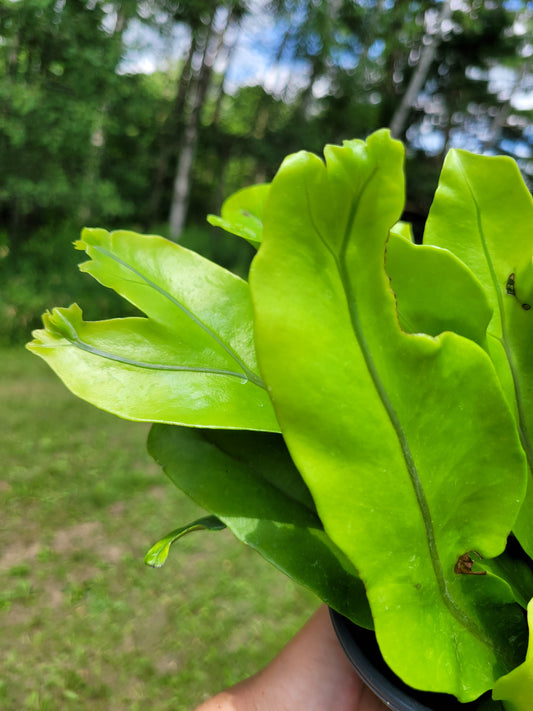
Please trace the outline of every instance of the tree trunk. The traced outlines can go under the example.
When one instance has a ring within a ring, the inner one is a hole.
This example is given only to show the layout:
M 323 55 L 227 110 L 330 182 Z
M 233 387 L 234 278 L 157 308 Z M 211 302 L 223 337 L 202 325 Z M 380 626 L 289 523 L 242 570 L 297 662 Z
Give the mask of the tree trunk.
M 170 214 L 169 219 L 169 229 L 170 237 L 177 242 L 182 232 L 184 227 L 187 214 L 190 190 L 190 182 L 192 169 L 198 136 L 198 122 L 191 115 L 191 120 L 186 129 L 178 163 L 173 189 L 173 194 Z
M 231 20 L 230 12 L 224 27 L 218 33 L 213 33 L 216 8 L 212 16 L 210 25 L 207 31 L 201 67 L 198 73 L 189 116 L 185 128 L 174 181 L 171 206 L 169 218 L 169 235 L 174 240 L 178 240 L 184 228 L 187 215 L 191 185 L 192 171 L 198 138 L 201 111 L 203 107 L 209 86 L 215 59 L 223 44 L 225 33 Z
M 507 99 L 500 107 L 491 124 L 489 135 L 483 144 L 483 150 L 488 151 L 495 148 L 501 136 L 502 130 L 512 110 L 512 102 L 516 95 L 522 88 L 523 82 L 525 78 L 529 73 L 531 61 L 524 61 L 512 85 Z
M 100 107 L 93 120 L 90 139 L 90 144 L 87 154 L 87 159 L 82 180 L 83 186 L 82 193 L 83 197 L 78 209 L 78 217 L 82 223 L 86 224 L 90 222 L 92 217 L 94 198 L 94 187 L 100 179 L 102 162 L 104 158 L 106 146 L 106 125 L 108 110 L 108 99 L 110 87 L 102 93 Z M 112 36 L 116 43 L 117 50 L 114 71 L 122 53 L 123 37 L 129 18 L 123 10 L 122 5 L 118 4 Z
M 18 32 L 14 35 L 11 46 L 8 53 L 7 60 L 7 74 L 10 76 L 16 76 L 18 70 L 18 66 L 19 60 L 18 61 L 19 45 L 19 34 Z
M 391 120 L 390 125 L 391 134 L 397 138 L 401 138 L 406 130 L 406 126 L 410 110 L 415 104 L 418 96 L 424 85 L 442 39 L 442 25 L 444 21 L 450 18 L 451 12 L 451 0 L 444 0 L 442 6 L 438 21 L 438 29 L 434 34 L 428 36 L 429 42 L 422 48 L 420 59 L 400 103 L 395 112 Z
M 222 109 L 222 105 L 225 94 L 225 87 L 227 75 L 230 67 L 232 58 L 237 45 L 237 43 L 239 36 L 239 32 L 236 31 L 233 39 L 230 44 L 225 47 L 224 70 L 223 68 L 222 77 L 218 89 L 212 123 L 215 125 L 219 124 Z
M 159 141 L 159 154 L 155 164 L 152 188 L 148 204 L 148 225 L 158 220 L 164 191 L 165 181 L 169 172 L 169 167 L 175 155 L 175 149 L 173 145 L 181 143 L 183 130 L 183 118 L 188 97 L 192 83 L 192 65 L 194 56 L 198 49 L 195 37 L 193 35 L 185 63 L 179 77 L 176 94 L 173 105 L 162 126 Z
M 93 216 L 94 196 L 94 187 L 100 178 L 101 166 L 104 156 L 106 136 L 105 133 L 105 127 L 107 115 L 107 105 L 103 103 L 95 115 L 91 131 L 90 144 L 87 154 L 86 162 L 82 180 L 83 187 L 81 191 L 83 197 L 78 206 L 77 212 L 78 218 L 83 224 L 87 224 L 91 221 Z

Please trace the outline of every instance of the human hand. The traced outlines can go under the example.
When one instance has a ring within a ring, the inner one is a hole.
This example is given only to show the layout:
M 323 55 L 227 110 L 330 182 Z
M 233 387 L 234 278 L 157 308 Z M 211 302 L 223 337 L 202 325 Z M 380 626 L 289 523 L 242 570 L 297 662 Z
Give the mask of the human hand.
M 306 624 L 278 655 L 259 673 L 201 704 L 195 711 L 386 711 L 387 707 L 369 690 L 356 673 L 342 650 L 332 627 L 327 607 L 322 605 Z

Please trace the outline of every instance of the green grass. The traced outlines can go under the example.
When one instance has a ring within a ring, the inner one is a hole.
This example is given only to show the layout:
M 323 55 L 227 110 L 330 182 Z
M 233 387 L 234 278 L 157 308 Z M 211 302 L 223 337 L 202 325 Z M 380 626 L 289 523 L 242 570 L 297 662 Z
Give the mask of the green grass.
M 214 692 L 257 671 L 289 639 L 317 605 L 315 596 L 292 583 L 256 554 L 236 541 L 228 531 L 196 533 L 175 544 L 164 568 L 154 571 L 143 564 L 144 553 L 161 535 L 199 516 L 201 511 L 172 485 L 144 451 L 148 425 L 123 421 L 74 398 L 39 359 L 21 349 L 0 351 L 0 579 L 0 709 L 52 711 L 59 709 L 187 711 Z

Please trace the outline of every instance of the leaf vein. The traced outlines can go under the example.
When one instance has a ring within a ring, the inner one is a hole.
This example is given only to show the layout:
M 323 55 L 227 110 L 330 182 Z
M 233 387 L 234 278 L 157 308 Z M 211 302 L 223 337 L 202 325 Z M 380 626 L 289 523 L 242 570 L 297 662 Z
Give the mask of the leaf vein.
M 508 339 L 508 329 L 503 300 L 503 295 L 498 280 L 495 267 L 491 257 L 482 221 L 480 208 L 473 189 L 462 164 L 460 167 L 464 181 L 469 191 L 476 215 L 477 226 L 482 247 L 497 299 L 500 317 L 502 336 L 500 340 L 504 349 L 511 373 L 517 406 L 519 434 L 522 446 L 525 452 L 530 472 L 533 475 L 533 445 L 527 428 L 522 395 L 518 379 L 516 363 Z
M 353 199 L 348 217 L 341 247 L 338 256 L 327 243 L 315 224 L 312 216 L 309 190 L 306 185 L 307 200 L 311 222 L 319 238 L 334 259 L 345 294 L 353 332 L 360 347 L 370 376 L 396 434 L 422 517 L 425 528 L 430 557 L 440 595 L 446 607 L 457 622 L 467 629 L 487 646 L 494 648 L 494 643 L 490 638 L 459 606 L 449 592 L 438 551 L 431 513 L 408 441 L 395 409 L 387 393 L 371 353 L 363 331 L 347 264 L 347 251 L 357 212 L 362 196 L 379 170 L 376 166 L 366 180 L 357 196 Z
M 130 271 L 141 279 L 143 283 L 153 289 L 179 309 L 220 346 L 237 364 L 243 371 L 245 378 L 262 389 L 266 389 L 265 385 L 260 377 L 251 370 L 236 353 L 233 348 L 223 341 L 215 331 L 214 331 L 183 304 L 164 289 L 154 282 L 141 272 L 121 258 L 117 255 L 103 247 L 91 245 L 92 249 L 106 256 L 116 262 Z
M 122 356 L 94 347 L 78 338 L 65 338 L 71 345 L 94 355 L 113 361 L 140 368 L 165 371 L 190 372 L 202 373 L 220 375 L 238 378 L 242 381 L 248 382 L 246 376 L 242 373 L 221 369 L 190 366 L 183 366 L 152 363 L 140 361 Z

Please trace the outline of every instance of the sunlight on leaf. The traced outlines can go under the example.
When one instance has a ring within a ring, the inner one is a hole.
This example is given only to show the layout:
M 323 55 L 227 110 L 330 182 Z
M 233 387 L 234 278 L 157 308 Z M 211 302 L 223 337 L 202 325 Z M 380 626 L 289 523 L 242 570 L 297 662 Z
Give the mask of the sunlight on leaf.
M 353 563 L 365 584 L 381 651 L 389 666 L 411 686 L 455 694 L 462 701 L 474 700 L 517 663 L 521 653 L 522 616 L 509 587 L 496 577 L 456 574 L 455 565 L 464 552 L 475 550 L 488 558 L 501 554 L 524 496 L 526 478 L 525 461 L 516 429 L 488 354 L 474 342 L 448 331 L 437 337 L 407 334 L 399 327 L 395 298 L 382 260 L 389 233 L 403 211 L 403 147 L 382 131 L 362 140 L 325 148 L 326 163 L 304 151 L 287 158 L 271 185 L 261 246 L 252 266 L 250 280 L 255 311 L 257 351 L 261 370 L 270 387 L 275 410 L 291 454 L 312 494 L 326 532 Z
M 76 395 L 100 407 L 127 419 L 199 426 L 240 428 L 274 431 L 279 429 L 267 392 L 258 371 L 253 338 L 253 318 L 248 283 L 196 254 L 162 238 L 127 232 L 108 233 L 104 230 L 85 230 L 77 246 L 86 250 L 92 260 L 81 265 L 82 270 L 89 273 L 103 284 L 114 289 L 146 314 L 147 318 L 127 318 L 96 322 L 85 322 L 79 307 L 75 304 L 67 309 L 55 309 L 43 317 L 45 329 L 34 332 L 34 341 L 27 347 L 45 360 Z
M 488 349 L 494 362 L 510 406 L 514 410 L 523 447 L 527 457 L 530 471 L 527 496 L 514 530 L 522 545 L 529 555 L 533 555 L 533 370 L 531 366 L 531 354 L 533 350 L 533 312 L 532 307 L 533 275 L 532 263 L 533 247 L 533 200 L 515 162 L 506 157 L 477 156 L 460 150 L 453 150 L 447 155 L 425 230 L 424 242 L 449 249 L 474 273 L 481 284 L 493 309 L 493 317 L 488 329 L 489 338 Z
M 435 336 L 445 331 L 452 331 L 472 340 L 483 346 L 486 344 L 486 330 L 493 313 L 483 288 L 471 271 L 455 256 L 447 250 L 429 246 L 416 245 L 402 237 L 391 234 L 386 247 L 386 270 L 391 280 L 391 287 L 396 296 L 401 327 L 408 333 L 424 333 Z
M 219 227 L 230 233 L 244 238 L 251 244 L 257 248 L 262 240 L 264 204 L 270 188 L 270 184 L 259 184 L 244 188 L 233 194 L 223 203 L 220 217 L 213 215 L 208 215 L 207 220 L 211 225 Z

